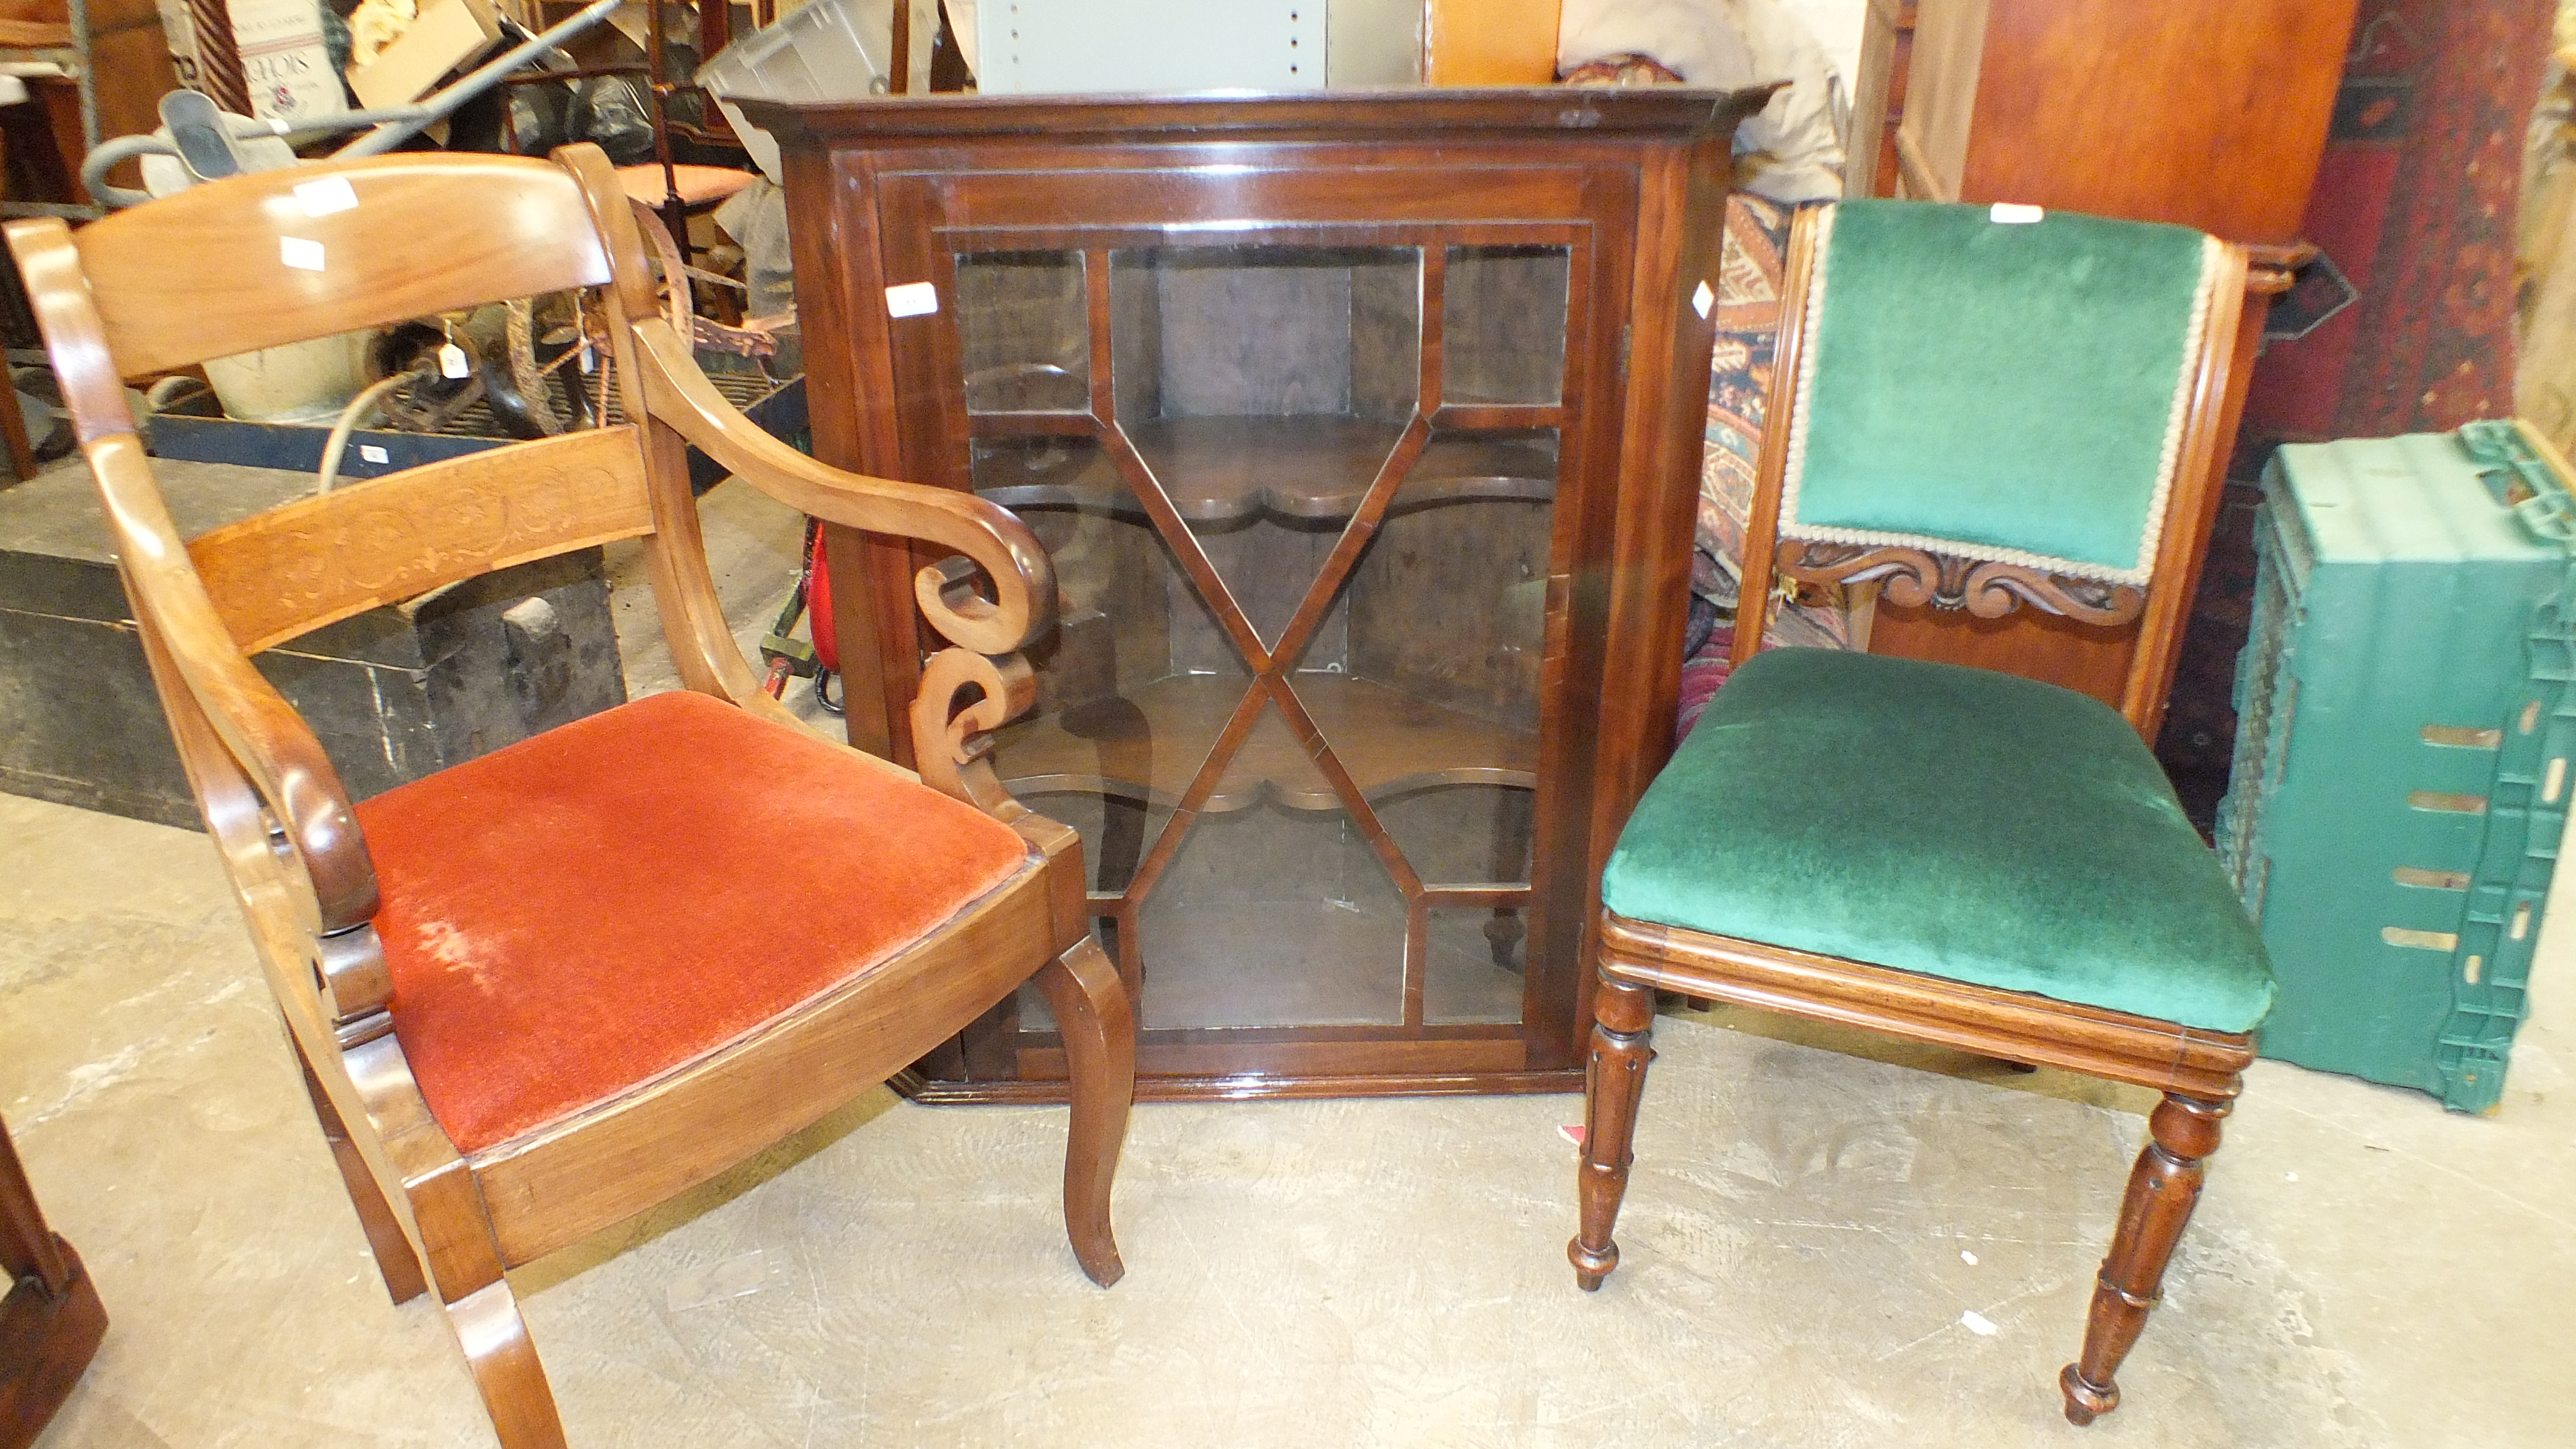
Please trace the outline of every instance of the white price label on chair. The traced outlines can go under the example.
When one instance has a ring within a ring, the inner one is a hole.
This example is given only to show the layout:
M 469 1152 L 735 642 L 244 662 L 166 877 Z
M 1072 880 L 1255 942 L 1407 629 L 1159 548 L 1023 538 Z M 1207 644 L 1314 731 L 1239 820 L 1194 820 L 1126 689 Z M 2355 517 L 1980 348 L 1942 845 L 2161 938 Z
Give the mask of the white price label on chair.
M 370 464 L 386 464 L 390 462 L 389 450 L 382 446 L 361 443 L 359 450 L 361 461 Z
M 1990 211 L 1990 221 L 1999 224 L 2033 224 L 2044 220 L 2044 208 L 2035 205 L 2008 203 L 1994 203 Z
M 359 204 L 351 184 L 345 176 L 334 176 L 296 185 L 292 191 L 308 218 L 316 218 L 356 208 Z
M 925 281 L 886 287 L 885 293 L 887 310 L 890 317 L 899 318 L 933 314 L 939 309 L 935 284 Z
M 469 371 L 468 361 L 464 350 L 456 344 L 448 343 L 439 349 L 437 357 L 442 376 L 449 379 L 460 379 L 466 377 Z
M 280 240 L 281 263 L 288 268 L 317 272 L 326 271 L 325 250 L 321 241 L 284 235 Z

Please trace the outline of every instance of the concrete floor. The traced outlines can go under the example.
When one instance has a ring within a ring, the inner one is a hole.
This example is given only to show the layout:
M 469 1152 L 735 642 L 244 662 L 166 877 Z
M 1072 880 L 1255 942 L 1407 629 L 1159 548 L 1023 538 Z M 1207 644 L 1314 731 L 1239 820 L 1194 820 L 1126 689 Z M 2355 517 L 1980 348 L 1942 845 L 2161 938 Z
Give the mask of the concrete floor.
M 1149 1106 L 1135 1113 L 1116 1204 L 1128 1278 L 1104 1292 L 1079 1277 L 1056 1216 L 1060 1111 L 912 1107 L 881 1090 L 685 1200 L 513 1275 L 576 1445 L 1743 1445 L 2566 1446 L 2566 1365 L 2576 1361 L 2575 901 L 2553 916 L 2535 1004 L 2498 1114 L 2454 1117 L 2423 1096 L 2262 1062 L 2110 1419 L 2079 1433 L 2059 1419 L 2054 1374 L 2071 1353 L 2148 1097 L 2046 1072 L 2027 1077 L 1747 1015 L 1672 1017 L 1660 1023 L 1617 1273 L 1598 1296 L 1576 1291 L 1562 1249 L 1573 1223 L 1573 1097 Z M 479 1445 L 491 1438 L 438 1310 L 388 1302 L 302 1093 L 209 848 L 196 834 L 0 795 L 0 1104 L 51 1221 L 87 1258 L 113 1321 L 104 1351 L 41 1446 Z M 794 526 L 727 493 L 709 501 L 729 604 L 752 633 L 773 602 Z

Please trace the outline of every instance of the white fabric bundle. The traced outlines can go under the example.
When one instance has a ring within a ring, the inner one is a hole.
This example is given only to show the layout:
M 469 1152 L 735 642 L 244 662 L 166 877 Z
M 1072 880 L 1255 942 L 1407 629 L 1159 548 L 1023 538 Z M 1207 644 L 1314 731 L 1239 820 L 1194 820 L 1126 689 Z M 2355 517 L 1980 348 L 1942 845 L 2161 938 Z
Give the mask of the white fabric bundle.
M 1558 59 L 1560 75 L 1593 61 L 1625 53 L 1649 56 L 1696 87 L 1733 88 L 1787 79 L 1791 83 L 1737 130 L 1738 182 L 1749 190 L 1784 204 L 1839 197 L 1845 152 L 1840 138 L 1840 86 L 1830 59 L 1808 26 L 1774 0 L 1563 0 Z

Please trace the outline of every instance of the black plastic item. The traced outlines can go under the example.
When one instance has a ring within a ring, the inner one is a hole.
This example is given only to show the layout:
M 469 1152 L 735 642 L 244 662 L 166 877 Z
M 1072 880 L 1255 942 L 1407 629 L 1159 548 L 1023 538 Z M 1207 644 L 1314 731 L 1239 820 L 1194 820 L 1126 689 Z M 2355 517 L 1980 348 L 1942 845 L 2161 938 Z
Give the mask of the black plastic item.
M 575 103 L 574 80 L 542 80 L 523 74 L 464 103 L 451 119 L 448 150 L 501 154 L 544 155 L 574 139 L 572 125 Z M 547 49 L 530 61 L 526 69 L 538 72 L 571 72 L 580 64 L 562 49 Z M 504 44 L 516 45 L 532 38 L 525 28 L 505 18 L 499 22 Z
M 653 158 L 655 148 L 650 106 L 636 81 L 623 75 L 594 76 L 579 83 L 571 126 L 576 138 L 598 144 L 617 165 L 638 165 Z
M 499 87 L 464 104 L 452 118 L 448 150 L 499 154 L 544 155 L 573 140 L 571 122 L 575 103 L 572 81 L 547 81 Z
M 519 154 L 545 155 L 573 140 L 573 119 L 577 104 L 574 83 L 566 81 L 510 88 L 510 120 L 516 134 Z
M 355 95 L 348 90 L 346 79 L 354 54 L 354 36 L 346 18 L 347 12 L 338 6 L 326 3 L 318 7 L 325 49 L 333 74 L 342 78 L 344 94 L 354 109 L 356 105 Z
M 694 46 L 682 40 L 666 38 L 662 46 L 664 80 L 682 88 L 666 93 L 664 101 L 665 114 L 668 122 L 689 127 L 704 127 L 706 108 L 702 93 L 690 88 L 702 62 L 701 57 Z
M 1697 655 L 1706 644 L 1721 619 L 1721 612 L 1717 605 L 1699 594 L 1693 592 L 1688 601 L 1683 658 L 1688 659 Z

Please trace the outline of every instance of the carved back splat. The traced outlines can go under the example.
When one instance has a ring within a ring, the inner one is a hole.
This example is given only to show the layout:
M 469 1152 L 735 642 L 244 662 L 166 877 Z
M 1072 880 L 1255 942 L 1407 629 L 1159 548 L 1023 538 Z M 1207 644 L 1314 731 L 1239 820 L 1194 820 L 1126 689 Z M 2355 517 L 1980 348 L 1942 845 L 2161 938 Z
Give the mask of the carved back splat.
M 2023 604 L 2089 624 L 2116 625 L 2134 620 L 2143 610 L 2147 594 L 2140 588 L 2009 564 L 1903 547 L 1859 545 L 1785 539 L 1777 547 L 1773 561 L 1779 573 L 1803 582 L 1853 584 L 1880 582 L 1888 600 L 1902 606 L 1928 605 L 1943 610 L 1964 609 L 1977 618 L 2005 618 Z

